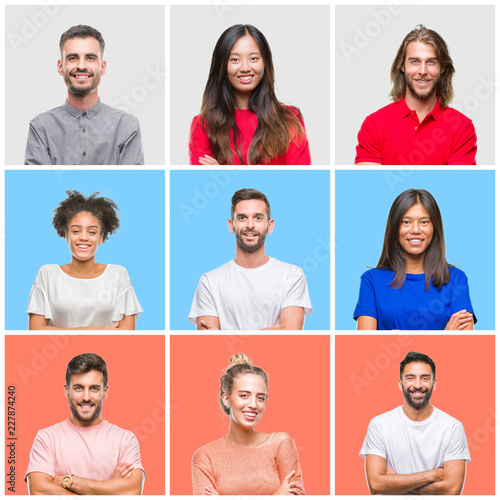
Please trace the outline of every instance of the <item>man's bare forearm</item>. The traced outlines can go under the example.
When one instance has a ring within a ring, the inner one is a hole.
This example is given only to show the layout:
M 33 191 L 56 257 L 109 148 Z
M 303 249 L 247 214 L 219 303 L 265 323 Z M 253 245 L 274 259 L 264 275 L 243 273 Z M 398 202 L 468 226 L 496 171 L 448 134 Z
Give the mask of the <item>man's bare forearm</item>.
M 100 481 L 74 476 L 71 491 L 80 495 L 140 495 L 141 493 L 142 480 L 137 480 L 133 478 L 119 478 Z M 134 469 L 141 472 L 142 477 L 142 470 L 138 469 Z
M 408 474 L 377 474 L 373 477 L 369 478 L 369 486 L 371 494 L 403 494 L 418 489 L 442 479 L 438 469 L 434 470 L 424 471 L 418 473 Z

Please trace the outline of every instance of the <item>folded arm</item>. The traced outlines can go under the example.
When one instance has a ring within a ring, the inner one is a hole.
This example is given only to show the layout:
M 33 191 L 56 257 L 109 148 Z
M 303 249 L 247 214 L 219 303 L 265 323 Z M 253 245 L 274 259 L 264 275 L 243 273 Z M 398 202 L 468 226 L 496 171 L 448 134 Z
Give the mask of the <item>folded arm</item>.
M 81 495 L 140 495 L 142 491 L 142 487 L 144 476 L 142 469 L 133 469 L 127 477 L 114 477 L 108 480 L 94 480 L 77 476 L 73 476 L 73 482 L 71 486 L 71 491 L 76 494 Z M 59 484 L 64 476 L 57 476 L 53 479 L 55 484 Z
M 278 323 L 271 327 L 265 328 L 262 330 L 302 330 L 304 326 L 305 314 L 303 307 L 295 306 L 289 306 L 282 309 L 280 314 L 280 318 Z
M 370 316 L 359 316 L 357 319 L 357 330 L 377 330 L 378 322 L 377 324 L 377 319 L 374 318 Z
M 458 460 L 445 461 L 443 468 L 444 478 L 442 481 L 430 483 L 413 492 L 422 495 L 460 495 L 464 485 L 466 469 L 466 465 L 465 460 L 460 459 Z
M 206 315 L 208 316 L 201 316 L 197 318 L 197 330 L 220 330 L 220 322 L 218 317 L 216 316 L 210 316 Z
M 47 474 L 40 472 L 32 472 L 28 474 L 27 478 L 29 493 L 32 495 L 76 495 L 71 491 L 64 489 L 61 484 L 57 484 L 53 482 L 53 477 Z
M 78 327 L 72 328 L 65 328 L 49 326 L 50 319 L 42 315 L 34 314 L 29 314 L 29 330 L 113 330 L 118 329 L 131 330 L 135 330 L 135 315 L 126 316 L 121 320 L 114 323 L 113 325 L 99 326 Z
M 377 455 L 370 454 L 366 456 L 365 467 L 366 477 L 369 489 L 371 494 L 403 494 L 417 490 L 425 486 L 443 481 L 444 477 L 443 469 L 439 468 L 437 469 L 410 474 L 396 474 L 388 472 L 386 464 L 386 459 Z

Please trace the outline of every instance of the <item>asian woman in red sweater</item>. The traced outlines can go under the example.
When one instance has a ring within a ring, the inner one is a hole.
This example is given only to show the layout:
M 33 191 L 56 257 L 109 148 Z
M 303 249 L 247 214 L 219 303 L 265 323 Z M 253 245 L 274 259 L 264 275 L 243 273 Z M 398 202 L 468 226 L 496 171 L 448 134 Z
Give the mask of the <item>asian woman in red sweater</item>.
M 220 37 L 214 50 L 208 80 L 205 88 L 200 114 L 193 119 L 190 132 L 189 144 L 190 164 L 195 165 L 286 165 L 311 165 L 311 158 L 302 116 L 298 108 L 287 106 L 278 101 L 274 88 L 274 70 L 271 51 L 265 36 L 255 26 L 239 24 L 228 28 Z

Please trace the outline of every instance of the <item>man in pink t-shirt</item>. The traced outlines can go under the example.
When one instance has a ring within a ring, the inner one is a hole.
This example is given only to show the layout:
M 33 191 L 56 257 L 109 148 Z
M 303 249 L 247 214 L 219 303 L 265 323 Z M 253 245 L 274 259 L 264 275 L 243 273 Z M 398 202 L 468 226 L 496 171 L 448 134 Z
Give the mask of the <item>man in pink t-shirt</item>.
M 445 40 L 436 32 L 419 25 L 404 38 L 391 67 L 391 80 L 393 84 L 390 96 L 394 102 L 369 115 L 364 121 L 358 134 L 355 163 L 360 165 L 476 165 L 477 140 L 474 126 L 468 117 L 449 106 L 453 98 L 453 89 L 452 80 L 455 70 Z
M 122 429 L 104 420 L 101 415 L 103 401 L 108 394 L 106 362 L 96 354 L 86 353 L 74 357 L 67 366 L 66 376 L 65 393 L 68 398 L 71 414 L 69 419 L 38 432 L 31 449 L 30 460 L 25 479 L 28 483 L 30 494 L 62 494 L 95 495 L 108 494 L 141 495 L 145 473 L 141 463 L 139 444 L 133 433 Z

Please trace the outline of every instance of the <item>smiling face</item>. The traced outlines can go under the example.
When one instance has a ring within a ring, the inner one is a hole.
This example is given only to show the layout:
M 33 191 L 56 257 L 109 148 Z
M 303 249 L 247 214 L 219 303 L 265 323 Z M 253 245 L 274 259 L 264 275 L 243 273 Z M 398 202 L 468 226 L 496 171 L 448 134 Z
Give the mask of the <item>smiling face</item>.
M 423 257 L 432 240 L 434 230 L 432 222 L 428 213 L 425 209 L 422 204 L 418 203 L 408 209 L 404 215 L 399 230 L 399 243 L 407 256 L 419 256 Z
M 266 406 L 267 394 L 267 389 L 265 379 L 259 375 L 253 374 L 247 374 L 238 377 L 235 381 L 230 395 L 223 394 L 222 398 L 225 405 L 230 407 L 230 411 L 231 423 L 247 429 L 252 429 L 256 425 L 263 415 Z
M 243 200 L 236 204 L 234 212 L 234 219 L 229 219 L 228 224 L 230 232 L 235 234 L 238 246 L 246 253 L 254 253 L 263 246 L 267 235 L 272 233 L 274 225 L 274 220 L 267 219 L 266 203 L 262 200 L 250 199 L 252 200 Z
M 74 425 L 83 426 L 91 426 L 99 424 L 102 420 L 101 414 L 103 401 L 108 396 L 108 386 L 104 387 L 103 382 L 103 373 L 95 370 L 92 370 L 86 373 L 71 375 L 69 387 L 66 383 L 64 386 L 65 395 L 68 399 L 70 408 L 72 415 L 70 419 Z
M 229 80 L 239 100 L 247 101 L 250 94 L 259 84 L 264 74 L 264 62 L 258 46 L 254 39 L 249 35 L 245 35 L 237 40 L 234 44 L 231 50 L 227 66 L 227 71 Z
M 437 381 L 432 377 L 432 369 L 430 365 L 424 362 L 411 362 L 406 365 L 403 372 L 403 377 L 399 381 L 399 389 L 403 392 L 406 402 L 413 408 L 418 410 L 428 405 Z
M 434 98 L 436 94 L 436 89 L 444 69 L 439 63 L 433 46 L 428 44 L 417 41 L 408 43 L 404 65 L 401 69 L 404 72 L 406 85 L 409 92 L 414 99 L 422 101 L 430 98 Z
M 64 44 L 61 58 L 58 62 L 58 71 L 63 77 L 69 91 L 76 95 L 85 95 L 93 92 L 98 88 L 101 78 L 105 74 L 106 66 L 106 61 L 101 59 L 99 42 L 93 37 L 80 38 L 76 37 L 67 40 Z
M 99 245 L 102 243 L 102 238 L 100 224 L 97 218 L 90 213 L 86 212 L 80 212 L 71 219 L 66 236 L 66 240 L 69 244 L 69 248 L 71 253 L 74 258 L 80 261 L 87 261 L 94 258 Z

